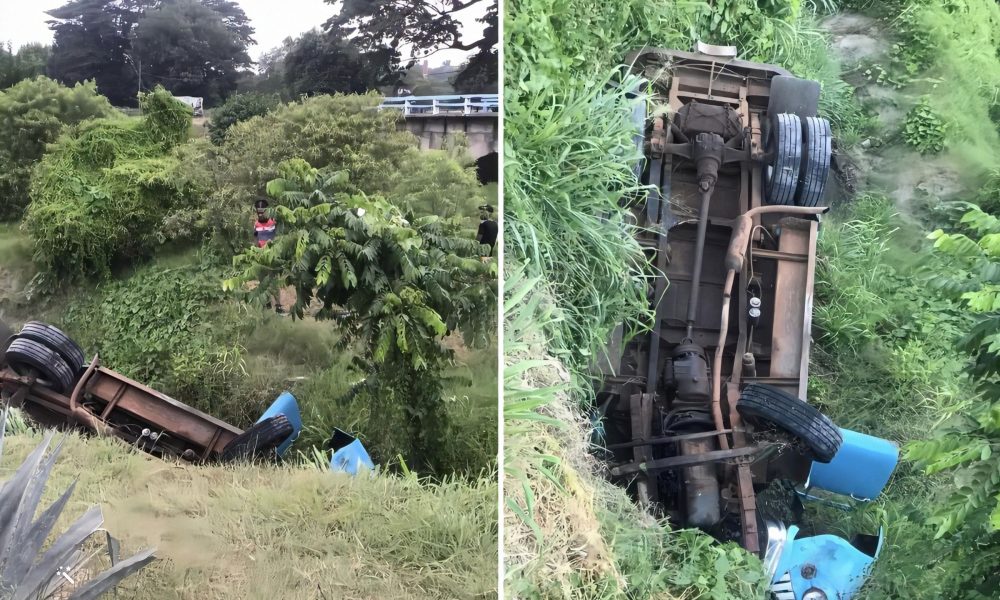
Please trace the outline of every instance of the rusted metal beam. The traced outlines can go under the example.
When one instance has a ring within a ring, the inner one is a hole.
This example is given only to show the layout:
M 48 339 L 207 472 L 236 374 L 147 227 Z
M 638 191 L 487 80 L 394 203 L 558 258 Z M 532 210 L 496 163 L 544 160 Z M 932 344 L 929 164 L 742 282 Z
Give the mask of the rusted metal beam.
M 772 349 L 769 375 L 775 377 L 800 378 L 803 349 L 803 334 L 807 301 L 807 278 L 808 262 L 778 261 L 774 291 L 774 313 L 771 345 Z M 785 218 L 780 221 L 781 231 L 779 242 L 779 251 L 788 254 L 809 255 L 810 220 L 791 218 Z
M 751 455 L 766 448 L 765 446 L 753 446 L 734 449 L 713 451 L 695 455 L 688 455 L 630 463 L 612 468 L 611 475 L 618 476 L 639 473 L 648 473 L 654 471 L 685 467 L 714 462 L 721 462 L 736 458 Z
M 170 432 L 173 437 L 178 437 L 209 449 L 210 453 L 221 452 L 223 447 L 243 431 L 112 371 L 99 367 L 87 383 L 86 393 L 105 402 L 110 402 L 117 398 L 116 409 L 131 414 L 152 427 Z
M 635 440 L 606 446 L 607 449 L 623 449 L 647 444 L 652 445 L 658 445 L 687 440 L 715 437 L 720 432 L 714 431 L 710 431 L 690 434 L 654 437 L 646 439 Z M 727 429 L 721 433 L 728 433 L 733 430 Z
M 752 255 L 755 259 L 759 258 L 797 262 L 806 262 L 810 259 L 808 255 L 763 249 L 756 248 L 752 250 Z

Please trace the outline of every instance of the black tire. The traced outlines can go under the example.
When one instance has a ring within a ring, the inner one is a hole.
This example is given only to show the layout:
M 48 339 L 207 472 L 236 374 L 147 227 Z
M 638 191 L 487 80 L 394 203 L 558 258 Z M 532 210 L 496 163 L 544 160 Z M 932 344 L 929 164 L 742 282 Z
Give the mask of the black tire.
M 820 92 L 820 84 L 815 81 L 789 76 L 776 76 L 771 79 L 767 113 L 772 119 L 775 115 L 783 113 L 794 114 L 801 118 L 813 117 L 817 115 Z
M 773 153 L 772 162 L 764 167 L 765 177 L 765 197 L 768 204 L 787 205 L 794 204 L 796 190 L 799 180 L 800 167 L 802 163 L 802 129 L 800 120 L 795 114 L 778 114 L 771 122 L 768 137 L 768 151 Z
M 23 327 L 16 337 L 33 340 L 40 343 L 60 355 L 72 369 L 75 375 L 84 371 L 85 356 L 81 348 L 63 331 L 51 325 L 36 321 L 29 321 Z
M 231 462 L 241 460 L 252 460 L 270 457 L 275 449 L 295 430 L 285 415 L 277 415 L 254 425 L 231 441 L 222 451 L 221 458 L 223 462 Z
M 61 356 L 41 343 L 31 339 L 16 337 L 5 351 L 5 358 L 8 366 L 21 375 L 27 375 L 33 372 L 37 374 L 37 383 L 49 388 L 58 393 L 66 393 L 73 388 L 75 381 L 75 375 L 66 362 Z
M 0 321 L 0 354 L 5 352 L 14 334 L 12 329 L 4 322 Z
M 800 178 L 796 196 L 796 203 L 800 206 L 812 207 L 819 206 L 823 199 L 826 184 L 829 174 L 832 149 L 832 132 L 829 122 L 825 119 L 814 117 L 808 117 L 803 121 L 802 163 L 800 171 Z
M 744 388 L 736 406 L 737 410 L 742 417 L 752 424 L 772 424 L 803 442 L 808 446 L 817 462 L 828 463 L 834 458 L 842 443 L 842 435 L 834 423 L 814 407 L 800 399 L 777 388 L 765 384 L 751 383 Z

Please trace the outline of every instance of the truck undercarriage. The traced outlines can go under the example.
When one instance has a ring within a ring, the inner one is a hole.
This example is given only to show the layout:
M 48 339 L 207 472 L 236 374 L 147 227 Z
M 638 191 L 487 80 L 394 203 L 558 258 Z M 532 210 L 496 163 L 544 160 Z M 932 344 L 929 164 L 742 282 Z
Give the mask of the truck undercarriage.
M 642 233 L 639 240 L 656 272 L 647 294 L 655 317 L 650 330 L 626 341 L 617 330 L 602 363 L 602 385 L 596 394 L 606 436 L 604 449 L 612 478 L 626 486 L 641 504 L 683 526 L 696 526 L 724 540 L 737 540 L 749 551 L 761 554 L 772 569 L 777 598 L 849 598 L 875 554 L 864 554 L 852 576 L 821 585 L 816 564 L 789 563 L 795 530 L 773 521 L 757 504 L 757 493 L 775 480 L 813 487 L 821 480 L 835 492 L 868 499 L 878 495 L 895 466 L 896 449 L 888 442 L 839 428 L 807 401 L 812 306 L 817 242 L 833 143 L 829 122 L 816 116 L 820 87 L 776 67 L 737 60 L 730 49 L 700 45 L 699 53 L 645 48 L 627 60 L 648 84 L 646 109 L 636 113 L 637 139 L 647 157 L 639 175 L 649 194 L 631 209 Z M 858 467 L 874 475 L 875 494 L 864 497 L 849 471 Z M 796 549 L 810 550 L 804 542 L 820 536 L 797 541 Z M 858 543 L 872 552 L 870 540 Z

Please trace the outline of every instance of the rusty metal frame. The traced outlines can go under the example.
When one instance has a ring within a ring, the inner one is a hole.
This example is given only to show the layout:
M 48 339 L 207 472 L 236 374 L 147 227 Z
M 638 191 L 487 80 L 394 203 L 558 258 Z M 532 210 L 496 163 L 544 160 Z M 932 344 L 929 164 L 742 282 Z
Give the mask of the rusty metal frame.
M 738 174 L 729 170 L 727 188 L 740 191 L 729 200 L 724 194 L 713 198 L 712 203 L 737 202 L 733 209 L 720 209 L 710 217 L 712 227 L 744 228 L 745 242 L 740 252 L 751 251 L 749 260 L 744 255 L 723 286 L 728 291 L 737 280 L 738 297 L 732 303 L 734 327 L 708 328 L 710 321 L 695 326 L 695 331 L 721 336 L 715 345 L 718 359 L 734 350 L 728 373 L 720 366 L 710 368 L 716 383 L 712 387 L 719 404 L 714 431 L 692 434 L 652 436 L 653 407 L 658 405 L 659 370 L 675 341 L 670 337 L 682 316 L 669 311 L 664 302 L 666 253 L 668 232 L 676 223 L 667 221 L 675 201 L 690 207 L 682 190 L 676 200 L 670 191 L 674 163 L 685 169 L 691 158 L 688 144 L 671 143 L 672 123 L 665 117 L 654 118 L 646 149 L 650 156 L 649 193 L 645 205 L 637 207 L 637 216 L 652 234 L 638 240 L 661 273 L 652 284 L 655 320 L 650 332 L 633 340 L 634 373 L 625 373 L 618 378 L 635 393 L 623 393 L 620 399 L 630 410 L 631 440 L 607 445 L 609 450 L 631 450 L 631 460 L 611 469 L 613 477 L 634 476 L 641 502 L 656 501 L 656 473 L 711 462 L 719 464 L 729 482 L 736 485 L 738 507 L 744 548 L 759 553 L 756 500 L 751 465 L 762 448 L 752 445 L 736 408 L 742 386 L 749 382 L 764 382 L 797 391 L 800 398 L 806 399 L 812 302 L 818 222 L 809 221 L 804 248 L 767 247 L 766 232 L 778 223 L 773 213 L 782 210 L 804 217 L 805 208 L 764 206 L 763 165 L 768 156 L 764 148 L 762 120 L 770 94 L 770 79 L 776 75 L 791 75 L 779 67 L 695 53 L 649 48 L 630 55 L 626 61 L 652 81 L 671 116 L 690 100 L 727 105 L 738 111 L 745 128 L 742 148 L 726 148 L 724 162 L 734 158 L 742 163 Z M 752 274 L 764 277 L 767 285 L 794 285 L 805 300 L 785 304 L 803 312 L 794 319 L 794 340 L 786 340 L 793 333 L 781 332 L 772 313 L 765 332 L 755 326 L 752 336 L 747 321 L 748 299 L 745 290 Z M 652 447 L 718 435 L 720 450 L 653 459 Z M 793 349 L 798 348 L 796 373 L 771 372 L 772 340 L 762 341 L 776 334 Z M 743 377 L 741 356 L 748 351 L 757 353 L 759 372 Z M 695 280 L 674 267 L 670 282 L 683 285 Z M 670 72 L 670 85 L 656 87 L 657 73 Z M 728 320 L 728 301 L 724 301 L 722 324 Z M 764 274 L 754 266 L 771 265 Z M 681 245 L 690 243 L 680 235 Z M 683 310 L 675 304 L 672 311 Z
M 67 424 L 80 426 L 96 434 L 118 437 L 130 443 L 136 442 L 136 436 L 127 430 L 125 423 L 134 428 L 139 426 L 167 434 L 170 438 L 158 449 L 185 458 L 193 456 L 203 462 L 219 456 L 226 445 L 243 432 L 239 429 L 100 365 L 96 354 L 85 371 L 78 379 L 69 397 L 35 383 L 34 378 L 20 375 L 0 364 L 0 386 L 7 390 L 14 389 L 8 400 L 14 406 L 33 405 L 62 417 Z M 99 414 L 84 404 L 84 398 L 89 405 L 102 404 Z

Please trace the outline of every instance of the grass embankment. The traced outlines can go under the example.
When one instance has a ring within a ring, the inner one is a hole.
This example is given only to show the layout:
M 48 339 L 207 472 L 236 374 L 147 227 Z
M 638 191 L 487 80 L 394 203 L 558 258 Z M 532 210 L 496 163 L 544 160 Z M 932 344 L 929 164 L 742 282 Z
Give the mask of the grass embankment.
M 86 439 L 70 434 L 45 491 L 47 501 L 53 500 L 75 479 L 78 485 L 56 530 L 61 530 L 93 503 L 102 505 L 107 530 L 122 541 L 123 552 L 156 545 L 158 561 L 125 581 L 116 593 L 118 598 L 140 600 L 290 599 L 493 598 L 496 593 L 496 484 L 488 481 L 430 483 L 389 475 L 353 478 L 308 467 L 190 467 L 156 460 L 113 439 Z M 41 438 L 27 434 L 7 437 L 0 469 L 5 479 Z

